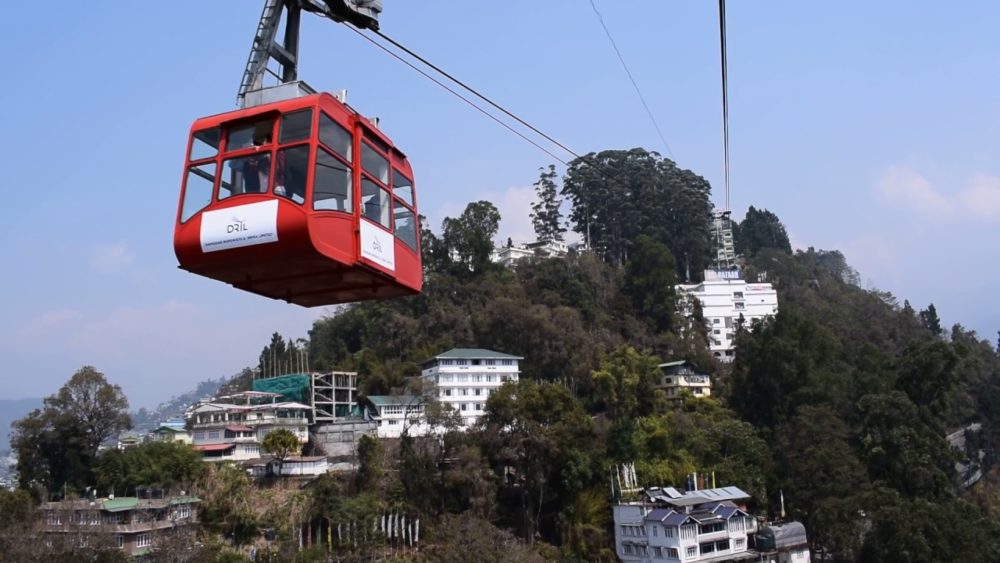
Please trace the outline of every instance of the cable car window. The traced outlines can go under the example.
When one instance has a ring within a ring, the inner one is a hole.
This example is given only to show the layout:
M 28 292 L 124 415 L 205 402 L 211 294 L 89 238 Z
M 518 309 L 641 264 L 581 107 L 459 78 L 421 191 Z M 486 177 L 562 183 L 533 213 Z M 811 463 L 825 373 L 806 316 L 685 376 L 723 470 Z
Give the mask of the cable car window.
M 389 168 L 388 161 L 385 157 L 378 153 L 370 146 L 366 143 L 362 143 L 361 148 L 361 156 L 363 169 L 384 184 L 388 185 Z
M 184 196 L 181 215 L 181 223 L 185 222 L 196 213 L 211 203 L 213 186 L 216 172 L 216 164 L 212 162 L 189 168 L 184 189 Z
M 394 196 L 402 200 L 409 205 L 413 206 L 413 195 L 412 182 L 396 169 L 393 170 L 393 190 Z
M 272 139 L 274 119 L 267 119 L 253 123 L 239 126 L 229 129 L 227 136 L 226 150 L 231 151 L 270 143 Z
M 313 208 L 317 210 L 331 210 L 353 212 L 351 172 L 350 167 L 321 147 L 317 152 L 313 196 Z
M 223 165 L 223 175 L 219 191 L 218 199 L 221 200 L 233 195 L 248 193 L 263 193 L 267 191 L 270 168 L 270 153 L 262 153 L 237 158 L 227 159 Z
M 399 201 L 394 201 L 394 216 L 395 236 L 412 249 L 416 250 L 416 240 L 417 235 L 416 228 L 416 224 L 413 212 Z
M 274 191 L 276 195 L 287 197 L 296 203 L 301 204 L 305 202 L 306 183 L 308 167 L 309 146 L 298 146 L 280 150 L 277 154 L 275 163 L 274 182 Z
M 361 190 L 362 212 L 363 216 L 371 220 L 380 224 L 388 229 L 391 228 L 389 215 L 390 209 L 390 198 L 389 193 L 367 178 L 363 178 Z
M 306 139 L 310 136 L 312 120 L 312 109 L 308 109 L 282 115 L 280 126 L 279 141 L 281 144 Z
M 353 145 L 352 136 L 350 132 L 328 117 L 325 113 L 321 113 L 320 117 L 319 134 L 320 141 L 328 147 L 345 158 L 345 159 L 352 162 L 353 154 L 352 147 Z
M 220 132 L 219 128 L 213 128 L 196 132 L 193 135 L 189 161 L 198 160 L 215 156 L 217 154 L 220 141 Z

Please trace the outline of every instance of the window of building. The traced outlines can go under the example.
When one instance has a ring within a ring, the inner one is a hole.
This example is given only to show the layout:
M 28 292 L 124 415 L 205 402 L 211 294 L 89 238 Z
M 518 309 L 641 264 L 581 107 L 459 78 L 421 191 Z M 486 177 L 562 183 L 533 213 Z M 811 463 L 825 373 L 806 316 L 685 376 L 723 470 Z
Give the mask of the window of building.
M 672 526 L 665 526 L 664 529 L 664 536 L 670 538 L 674 537 L 675 533 L 676 527 Z
M 485 365 L 490 366 L 495 366 L 496 364 L 496 360 L 492 359 L 487 359 L 489 360 L 485 360 Z
M 653 556 L 656 558 L 661 558 L 663 557 L 662 548 L 660 547 L 654 547 L 653 550 Z
M 125 544 L 124 535 L 120 534 L 119 533 L 116 537 L 116 541 L 118 549 L 123 549 Z
M 514 360 L 506 359 L 505 360 L 501 360 L 501 365 L 508 366 L 512 366 L 514 362 L 512 361 Z
M 737 310 L 744 310 L 746 305 L 742 302 L 737 302 L 735 303 L 734 304 L 734 308 Z
M 744 297 L 744 295 L 742 291 L 738 291 L 740 292 L 734 292 L 733 296 L 735 300 L 736 299 L 743 299 Z
M 658 530 L 659 526 L 654 524 L 654 525 L 651 526 L 653 534 L 652 532 L 652 534 L 654 537 L 658 537 Z
M 679 554 L 676 548 L 668 547 L 666 548 L 665 549 L 666 557 L 672 559 L 679 559 Z
M 729 550 L 730 544 L 729 540 L 727 539 L 715 542 L 715 551 L 724 551 Z
M 468 410 L 468 405 L 467 403 L 463 403 L 462 402 L 460 411 L 464 411 Z
M 716 335 L 720 335 L 721 333 L 722 332 L 718 329 L 714 329 L 716 330 L 713 330 L 713 334 Z
M 725 524 L 721 522 L 715 522 L 717 523 L 705 524 L 699 525 L 699 534 L 709 534 L 725 530 Z
M 699 545 L 699 551 L 701 555 L 704 555 L 715 552 L 715 542 L 706 542 Z
M 136 535 L 136 546 L 141 548 L 142 547 L 147 547 L 153 544 L 152 543 L 151 534 L 145 533 Z
M 692 546 L 687 548 L 686 554 L 688 558 L 695 557 L 698 553 L 697 549 L 698 549 L 696 546 Z
M 737 550 L 743 549 L 745 546 L 745 539 L 739 538 L 740 539 L 735 539 L 733 542 L 733 548 Z
M 696 526 L 692 524 L 681 526 L 680 533 L 680 539 L 693 539 L 696 534 Z
M 712 320 L 713 324 L 720 324 L 720 320 L 719 318 L 715 318 Z
M 461 359 L 456 361 L 456 365 L 463 366 L 464 366 L 468 365 L 468 361 L 466 360 Z
M 218 439 L 220 436 L 220 431 L 215 430 L 217 431 L 209 431 L 208 434 L 208 439 Z

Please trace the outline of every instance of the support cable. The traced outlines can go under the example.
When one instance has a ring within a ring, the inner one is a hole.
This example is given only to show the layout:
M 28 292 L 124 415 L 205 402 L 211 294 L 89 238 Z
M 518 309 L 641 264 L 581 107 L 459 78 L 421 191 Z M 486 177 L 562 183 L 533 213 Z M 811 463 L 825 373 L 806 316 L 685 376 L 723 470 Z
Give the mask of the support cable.
M 726 31 L 725 0 L 719 0 L 720 33 L 721 55 L 722 104 L 724 144 L 724 172 L 725 194 L 725 210 L 729 212 L 730 206 L 730 174 L 728 107 L 728 89 L 727 66 Z
M 348 25 L 347 27 L 374 45 L 449 92 L 505 128 L 550 156 L 567 167 L 568 163 L 537 143 L 498 118 L 450 87 L 392 51 L 363 33 L 355 27 Z M 506 113 L 512 115 L 501 107 L 484 97 L 418 56 L 414 55 L 417 59 L 446 76 L 450 79 Z M 556 141 L 515 116 L 517 120 L 576 157 L 581 158 L 580 156 Z M 413 53 L 401 46 L 399 47 L 408 53 Z M 386 37 L 379 32 L 375 31 L 380 37 Z M 395 41 L 388 40 L 393 44 L 399 46 Z
M 659 137 L 671 158 L 675 158 L 665 137 L 643 95 L 615 41 L 601 14 L 598 9 L 594 0 L 590 0 L 591 6 L 601 25 L 609 41 L 639 98 L 644 109 Z

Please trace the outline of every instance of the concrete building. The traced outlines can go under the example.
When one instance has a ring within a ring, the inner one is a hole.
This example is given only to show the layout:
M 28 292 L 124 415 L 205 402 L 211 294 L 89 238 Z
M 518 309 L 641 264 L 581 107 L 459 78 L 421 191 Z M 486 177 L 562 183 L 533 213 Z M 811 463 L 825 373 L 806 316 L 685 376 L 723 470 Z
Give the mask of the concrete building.
M 184 421 L 169 421 L 161 424 L 158 428 L 149 434 L 153 441 L 168 442 L 178 442 L 188 444 L 192 444 L 192 434 L 186 429 Z
M 734 359 L 734 337 L 740 323 L 749 328 L 754 320 L 762 320 L 777 313 L 778 307 L 777 292 L 770 283 L 747 283 L 736 268 L 731 270 L 706 270 L 703 282 L 699 284 L 679 285 L 677 290 L 685 296 L 683 307 L 687 315 L 692 314 L 693 304 L 692 299 L 696 299 L 701 305 L 703 317 L 707 325 L 711 354 L 721 361 L 728 362 Z
M 701 562 L 714 561 L 733 561 L 755 559 L 757 554 L 749 550 L 749 538 L 756 530 L 755 520 L 746 512 L 745 503 L 751 496 L 735 486 L 691 491 L 682 493 L 671 487 L 646 489 L 641 500 L 617 503 L 613 508 L 614 513 L 616 554 L 622 562 L 631 563 L 666 561 Z
M 683 400 L 685 391 L 695 397 L 711 397 L 711 379 L 709 375 L 698 373 L 693 364 L 685 360 L 662 363 L 658 366 L 662 374 L 656 386 L 663 389 L 671 406 L 678 406 Z
M 58 542 L 65 546 L 117 547 L 130 556 L 140 556 L 168 543 L 193 541 L 197 528 L 197 505 L 201 500 L 192 496 L 174 496 L 174 497 L 150 499 L 133 497 L 71 500 L 44 503 L 38 508 L 45 544 L 52 545 Z
M 377 437 L 382 438 L 399 438 L 405 430 L 409 436 L 421 436 L 426 434 L 429 430 L 424 413 L 424 400 L 422 396 L 405 395 L 401 396 L 367 396 L 366 415 L 377 424 Z
M 782 523 L 773 523 L 761 529 L 754 537 L 754 547 L 764 561 L 777 563 L 809 563 L 811 559 L 809 546 L 805 528 L 800 522 L 791 521 Z
M 569 245 L 562 241 L 548 240 L 550 241 L 538 241 L 495 248 L 491 255 L 491 260 L 509 268 L 515 265 L 519 260 L 538 257 L 558 257 L 565 256 L 569 251 Z
M 428 360 L 423 364 L 421 376 L 427 386 L 431 386 L 439 401 L 455 410 L 461 416 L 463 427 L 473 426 L 483 414 L 487 398 L 506 382 L 518 382 L 520 357 L 484 349 L 455 348 Z
M 304 444 L 309 438 L 309 419 L 312 409 L 307 405 L 298 402 L 278 401 L 280 394 L 255 391 L 247 391 L 217 398 L 194 406 L 188 413 L 189 424 L 192 428 L 193 446 L 203 453 L 205 461 L 231 460 L 236 461 L 257 458 L 261 455 L 260 444 L 268 433 L 279 428 L 289 430 Z

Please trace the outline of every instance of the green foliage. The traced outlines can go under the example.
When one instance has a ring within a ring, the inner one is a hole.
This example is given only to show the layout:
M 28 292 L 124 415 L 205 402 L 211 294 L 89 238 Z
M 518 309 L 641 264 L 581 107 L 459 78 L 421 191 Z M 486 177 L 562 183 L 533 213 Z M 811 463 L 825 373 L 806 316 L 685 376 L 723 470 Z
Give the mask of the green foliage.
M 674 257 L 666 246 L 645 235 L 640 235 L 636 241 L 634 249 L 626 266 L 623 292 L 631 301 L 639 317 L 648 320 L 655 331 L 662 332 L 669 330 L 673 326 L 677 302 L 676 284 L 678 279 L 675 274 L 676 264 Z
M 226 464 L 210 466 L 200 489 L 201 493 L 200 517 L 203 527 L 208 531 L 225 538 L 235 545 L 242 545 L 252 542 L 258 535 L 260 528 L 259 518 L 252 505 L 258 493 L 246 472 L 238 467 Z
M 562 241 L 565 230 L 560 221 L 562 215 L 560 209 L 562 200 L 558 199 L 558 193 L 555 181 L 557 177 L 554 166 L 550 165 L 547 172 L 542 168 L 539 179 L 534 185 L 538 200 L 532 204 L 531 218 L 536 236 L 539 241 Z
M 734 240 L 736 253 L 749 257 L 756 255 L 762 248 L 771 248 L 788 254 L 792 253 L 790 242 L 785 228 L 776 215 L 766 209 L 757 210 L 754 206 L 750 206 L 743 221 L 739 225 L 734 224 Z
M 382 449 L 381 444 L 377 438 L 366 435 L 363 435 L 358 442 L 358 468 L 356 476 L 356 486 L 358 490 L 366 490 L 374 487 L 380 478 L 383 470 L 381 462 Z
M 191 485 L 202 476 L 206 469 L 201 454 L 188 445 L 176 442 L 149 442 L 125 450 L 111 449 L 105 450 L 98 459 L 94 467 L 95 486 L 99 495 L 117 494 L 121 496 L 130 496 L 136 493 L 137 488 L 144 487 L 191 490 Z
M 710 229 L 711 206 L 709 199 L 710 187 L 707 181 L 688 170 L 678 168 L 674 162 L 640 148 L 628 150 L 612 150 L 588 154 L 571 162 L 564 177 L 562 193 L 569 198 L 573 205 L 570 217 L 574 230 L 593 248 L 599 250 L 612 264 L 621 265 L 627 261 L 640 235 L 644 234 L 667 246 L 680 261 L 678 274 L 688 271 L 700 273 L 710 262 Z
M 46 398 L 42 409 L 36 409 L 12 425 L 11 447 L 18 457 L 17 469 L 19 486 L 31 490 L 39 488 L 52 492 L 71 489 L 75 492 L 81 492 L 83 488 L 92 484 L 92 465 L 96 459 L 99 446 L 120 432 L 131 428 L 131 421 L 127 413 L 128 405 L 127 399 L 119 386 L 109 384 L 102 373 L 88 365 L 79 370 L 53 395 Z
M 601 365 L 601 369 L 596 371 L 592 375 L 595 391 L 594 398 L 615 422 L 623 422 L 638 417 L 647 416 L 663 408 L 665 399 L 663 392 L 655 387 L 661 374 L 658 367 L 659 359 L 653 356 L 641 354 L 631 347 L 624 346 L 617 349 Z
M 269 431 L 261 443 L 261 448 L 265 451 L 271 454 L 277 459 L 282 462 L 290 456 L 296 454 L 300 451 L 301 445 L 296 435 L 288 429 L 281 428 Z
M 499 212 L 491 202 L 479 201 L 468 204 L 462 215 L 457 218 L 445 217 L 442 226 L 442 245 L 448 256 L 439 258 L 453 264 L 452 271 L 460 274 L 479 273 L 495 268 L 490 258 L 493 248 L 493 239 L 499 227 L 501 217 Z

